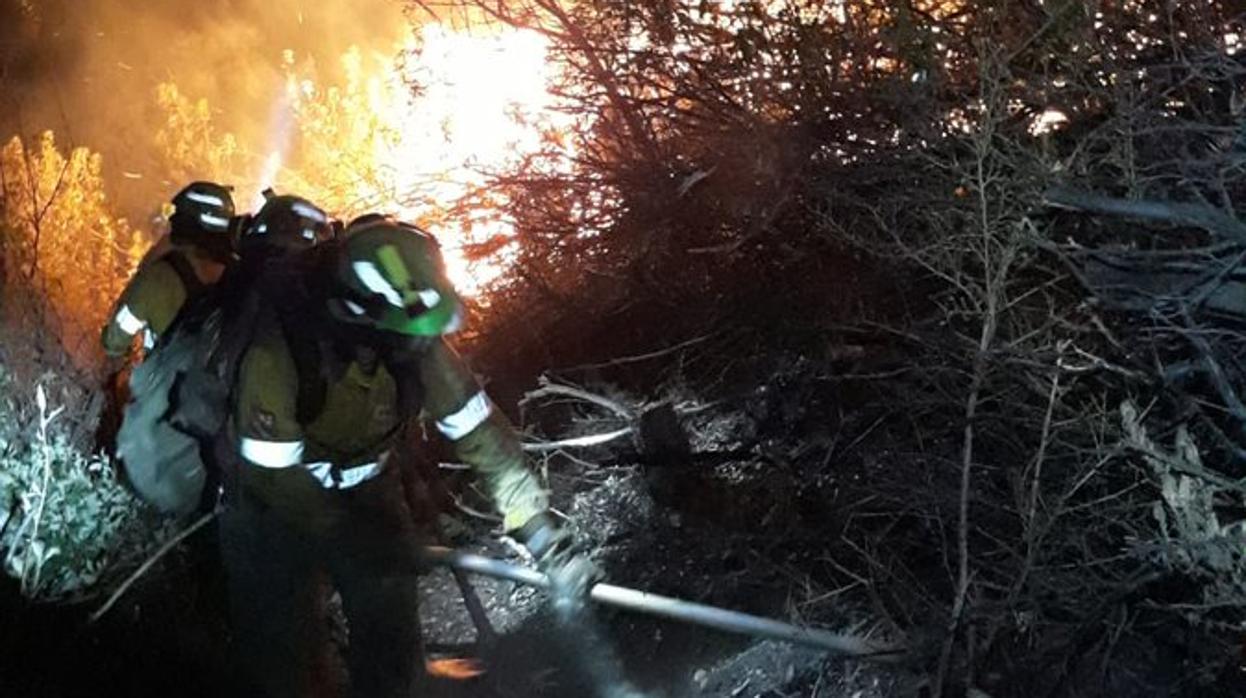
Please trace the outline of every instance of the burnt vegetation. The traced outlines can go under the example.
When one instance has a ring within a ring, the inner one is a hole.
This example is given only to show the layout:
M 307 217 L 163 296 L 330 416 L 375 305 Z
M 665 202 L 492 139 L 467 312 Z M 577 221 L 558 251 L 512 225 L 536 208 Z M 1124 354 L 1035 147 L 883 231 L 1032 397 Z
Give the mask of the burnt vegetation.
M 513 220 L 518 236 L 476 249 L 481 257 L 506 249 L 514 264 L 475 310 L 479 321 L 464 340 L 499 403 L 513 406 L 543 373 L 549 382 L 523 404 L 530 441 L 627 430 L 627 436 L 590 448 L 536 448 L 538 462 L 563 500 L 619 474 L 640 472 L 665 521 L 663 553 L 712 556 L 711 584 L 746 569 L 791 590 L 787 615 L 901 642 L 910 650 L 896 672 L 899 690 L 935 696 L 1240 695 L 1246 595 L 1246 273 L 1246 21 L 1234 3 L 922 0 L 577 2 L 467 0 L 411 3 L 412 15 L 477 28 L 524 27 L 548 39 L 564 123 L 515 169 L 496 173 L 459 203 L 463 223 L 486 204 Z M 7 167 L 2 190 L 5 320 L 13 328 L 13 299 L 34 295 L 39 204 L 63 184 L 24 185 L 34 170 Z M 814 695 L 823 685 L 816 676 L 789 681 L 786 695 Z M 456 503 L 471 510 L 470 487 L 454 482 Z M 623 553 L 611 572 L 629 581 Z
M 647 464 L 672 509 L 734 521 L 772 563 L 796 565 L 811 588 L 834 592 L 835 617 L 848 601 L 911 646 L 931 695 L 981 689 L 992 695 L 1158 694 L 1240 686 L 1243 420 L 1240 325 L 1246 305 L 1241 278 L 1246 104 L 1240 21 L 1228 3 L 799 3 L 558 3 L 421 3 L 422 9 L 461 20 L 533 28 L 550 39 L 575 127 L 516 172 L 500 173 L 485 192 L 519 222 L 519 264 L 514 278 L 492 296 L 489 322 L 480 351 L 494 366 L 553 370 L 564 379 L 628 387 L 653 401 L 690 394 L 741 412 L 730 457 L 747 450 L 765 473 L 743 500 L 716 498 L 728 459 L 690 453 Z M 708 421 L 682 417 L 693 437 Z

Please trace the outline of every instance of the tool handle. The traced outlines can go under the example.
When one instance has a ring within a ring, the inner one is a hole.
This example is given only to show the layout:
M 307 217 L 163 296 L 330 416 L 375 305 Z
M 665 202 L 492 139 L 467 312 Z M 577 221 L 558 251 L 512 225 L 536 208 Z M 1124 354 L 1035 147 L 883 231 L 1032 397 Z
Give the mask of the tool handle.
M 790 642 L 820 648 L 848 656 L 880 658 L 899 654 L 901 650 L 893 647 L 882 647 L 858 636 L 802 627 L 772 619 L 599 582 L 590 589 L 590 599 L 603 604 L 734 633 Z M 426 547 L 422 552 L 426 563 L 447 566 L 467 572 L 486 575 L 544 589 L 551 587 L 549 579 L 538 571 L 491 558 L 442 547 Z

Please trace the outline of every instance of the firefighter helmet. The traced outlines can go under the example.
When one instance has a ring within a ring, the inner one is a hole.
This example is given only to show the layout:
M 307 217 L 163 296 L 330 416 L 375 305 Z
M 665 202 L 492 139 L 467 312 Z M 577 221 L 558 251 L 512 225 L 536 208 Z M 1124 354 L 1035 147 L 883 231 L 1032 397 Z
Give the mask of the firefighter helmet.
M 346 228 L 336 268 L 339 290 L 330 301 L 331 310 L 337 317 L 402 335 L 418 337 L 434 337 L 455 332 L 462 325 L 463 311 L 460 299 L 446 275 L 439 245 L 431 235 L 416 227 L 384 216 L 370 214 L 356 219 Z
M 205 181 L 196 181 L 183 188 L 172 199 L 173 212 L 170 217 L 171 233 L 175 238 L 182 237 L 190 241 L 202 240 L 204 235 L 211 236 L 222 236 L 228 232 L 235 210 L 234 204 L 229 188 L 217 183 Z
M 302 250 L 332 239 L 334 235 L 330 217 L 320 208 L 304 198 L 288 195 L 269 195 L 259 211 L 248 222 L 241 234 L 240 250 L 267 249 L 288 252 Z

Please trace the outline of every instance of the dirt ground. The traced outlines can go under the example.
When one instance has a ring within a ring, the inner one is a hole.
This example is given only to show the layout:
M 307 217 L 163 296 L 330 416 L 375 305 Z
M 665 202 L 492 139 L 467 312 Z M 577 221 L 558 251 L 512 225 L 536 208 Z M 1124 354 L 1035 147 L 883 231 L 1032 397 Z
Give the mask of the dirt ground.
M 801 376 L 799 361 L 791 371 L 733 369 L 733 379 L 710 391 L 675 385 L 650 386 L 645 396 L 587 380 L 581 384 L 636 409 L 668 404 L 667 420 L 638 419 L 638 433 L 607 446 L 532 459 L 548 476 L 554 507 L 574 521 L 611 583 L 836 631 L 876 633 L 887 627 L 864 584 L 852 584 L 844 540 L 854 503 L 869 500 L 869 485 L 896 445 L 888 443 L 879 413 L 853 405 L 851 394 Z M 429 659 L 472 658 L 481 661 L 485 673 L 468 680 L 430 679 L 415 695 L 436 697 L 533 698 L 544 696 L 644 698 L 894 698 L 925 695 L 921 675 L 908 666 L 849 661 L 820 652 L 602 608 L 575 623 L 564 622 L 551 613 L 538 591 L 478 577 L 472 583 L 498 636 L 496 643 L 481 644 L 451 574 L 438 570 L 421 578 L 421 623 Z M 240 695 L 229 646 L 224 585 L 210 525 L 157 571 L 150 574 L 97 626 L 84 623 L 91 607 L 35 607 L 22 602 L 13 585 L 0 586 L 0 697 L 81 698 L 116 695 L 203 698 Z M 1177 696 L 1163 687 L 1180 686 L 1181 663 L 1158 643 L 1122 649 L 1113 655 L 1113 675 L 1130 679 L 1108 685 L 1098 678 L 1061 695 Z M 446 471 L 465 508 L 448 512 L 442 528 L 454 546 L 518 562 L 517 554 L 497 539 L 494 522 L 465 512 L 489 508 L 473 496 L 460 472 Z M 537 406 L 524 415 L 528 440 L 608 431 L 620 425 L 596 406 Z M 1015 679 L 1032 668 L 995 678 L 984 695 L 999 698 L 1035 694 Z M 337 615 L 324 619 L 339 646 L 349 642 L 349 632 Z
M 491 670 L 466 692 L 445 694 L 499 697 L 580 695 L 672 697 L 689 696 L 893 696 L 898 676 L 879 667 L 827 657 L 827 653 L 774 642 L 763 642 L 609 609 L 595 609 L 590 623 L 562 623 L 542 605 L 539 594 L 486 578 L 474 584 L 501 638 L 496 648 L 483 654 Z M 611 582 L 724 607 L 787 619 L 790 595 L 785 578 L 750 560 L 747 538 L 734 538 L 712 523 L 690 522 L 654 502 L 638 469 L 625 468 L 565 498 L 570 514 L 597 544 L 597 558 Z M 476 635 L 450 574 L 439 572 L 424 578 L 424 639 L 437 648 L 469 647 Z M 480 552 L 501 553 L 496 547 Z
M 419 695 L 515 698 L 546 696 L 658 697 L 705 696 L 850 696 L 862 698 L 896 695 L 897 675 L 864 663 L 843 662 L 820 652 L 600 608 L 572 623 L 557 619 L 537 591 L 483 577 L 472 583 L 499 638 L 491 647 L 480 646 L 459 590 L 447 570 L 423 576 L 421 620 L 428 658 L 471 657 L 481 660 L 486 673 L 471 680 L 430 680 Z M 84 623 L 89 607 L 34 607 L 20 602 L 13 588 L 3 589 L 0 683 L 4 694 L 53 698 L 110 695 L 145 696 L 234 696 L 221 573 L 213 552 L 213 531 L 209 527 L 159 573 L 144 582 L 96 626 Z M 566 480 L 554 497 L 596 545 L 598 560 L 611 582 L 744 611 L 794 620 L 790 580 L 751 553 L 750 537 L 657 504 L 639 467 L 617 467 Z M 458 517 L 455 544 L 481 553 L 518 558 L 489 534 L 491 523 Z M 332 616 L 326 619 L 334 636 L 347 643 L 348 631 Z

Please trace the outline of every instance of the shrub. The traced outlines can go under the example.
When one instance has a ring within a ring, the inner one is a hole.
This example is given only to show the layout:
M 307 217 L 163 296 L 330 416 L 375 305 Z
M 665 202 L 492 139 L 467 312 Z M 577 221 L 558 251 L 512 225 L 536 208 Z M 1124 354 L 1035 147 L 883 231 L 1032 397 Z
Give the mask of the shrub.
M 1136 405 L 1128 400 L 1120 408 L 1127 444 L 1146 463 L 1162 497 L 1151 506 L 1156 528 L 1153 537 L 1136 543 L 1135 552 L 1145 557 L 1167 573 L 1183 580 L 1186 595 L 1165 605 L 1193 625 L 1238 634 L 1246 621 L 1241 609 L 1246 608 L 1246 522 L 1240 520 L 1240 513 L 1246 504 L 1241 483 L 1223 477 L 1205 467 L 1199 448 L 1184 425 L 1177 427 L 1172 450 L 1156 443 L 1148 434 Z M 1225 524 L 1226 516 L 1236 521 Z
M 103 583 L 146 553 L 156 540 L 152 517 L 135 497 L 123 487 L 106 456 L 86 450 L 72 439 L 73 428 L 65 418 L 63 406 L 50 406 L 44 386 L 56 380 L 47 374 L 34 389 L 34 414 L 11 375 L 0 364 L 0 423 L 21 426 L 0 432 L 0 548 L 5 573 L 19 581 L 22 593 L 30 599 L 45 601 L 70 601 L 87 599 L 100 591 Z

